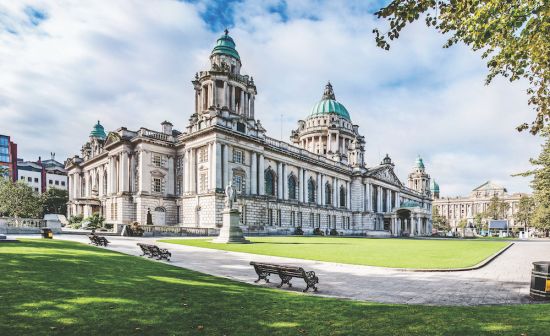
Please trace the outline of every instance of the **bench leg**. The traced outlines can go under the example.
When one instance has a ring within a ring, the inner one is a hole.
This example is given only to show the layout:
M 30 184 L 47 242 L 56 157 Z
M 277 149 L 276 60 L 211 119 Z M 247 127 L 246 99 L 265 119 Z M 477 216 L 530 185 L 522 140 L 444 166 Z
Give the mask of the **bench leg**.
M 269 283 L 269 281 L 268 277 L 270 274 L 271 273 L 261 272 L 257 272 L 258 276 L 258 279 L 253 282 L 257 283 L 263 279 L 267 283 Z
M 291 276 L 279 275 L 281 279 L 281 283 L 276 287 L 281 288 L 284 284 L 288 284 L 289 287 L 292 287 L 292 283 L 291 285 L 290 281 L 292 278 Z

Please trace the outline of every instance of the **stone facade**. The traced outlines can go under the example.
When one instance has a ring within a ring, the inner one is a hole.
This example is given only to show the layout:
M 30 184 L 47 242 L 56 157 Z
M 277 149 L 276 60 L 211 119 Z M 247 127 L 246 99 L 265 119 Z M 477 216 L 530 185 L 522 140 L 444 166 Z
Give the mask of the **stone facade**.
M 359 133 L 359 126 L 353 124 L 345 107 L 336 101 L 331 83 L 327 84 L 322 99 L 307 118 L 298 122 L 298 127 L 290 136 L 291 144 L 268 137 L 256 115 L 254 102 L 257 90 L 252 77 L 240 74 L 241 62 L 233 41 L 226 32 L 218 41 L 210 57 L 211 70 L 198 72 L 192 82 L 195 92 L 195 107 L 183 132 L 176 131 L 170 122 L 162 122 L 160 132 L 142 128 L 134 132 L 123 127 L 105 135 L 101 124 L 96 125 L 82 151 L 82 155 L 67 160 L 70 188 L 69 214 L 101 212 L 110 223 L 127 224 L 133 221 L 145 223 L 148 211 L 152 214 L 153 224 L 212 228 L 221 226 L 225 186 L 232 182 L 239 196 L 236 206 L 241 210 L 241 224 L 245 230 L 262 230 L 270 232 L 290 232 L 300 226 L 307 234 L 318 228 L 324 232 L 334 229 L 343 234 L 388 236 L 409 235 L 431 235 L 431 192 L 421 184 L 409 182 L 408 188 L 395 176 L 393 163 L 387 155 L 379 165 L 367 168 L 364 152 L 365 140 Z M 429 175 L 425 174 L 426 181 L 429 186 Z
M 456 229 L 459 223 L 462 219 L 466 219 L 469 224 L 473 224 L 476 214 L 486 211 L 491 200 L 495 195 L 502 201 L 508 203 L 509 207 L 505 217 L 509 222 L 510 227 L 517 227 L 521 224 L 515 224 L 514 215 L 518 212 L 520 197 L 528 195 L 521 193 L 508 194 L 507 189 L 490 181 L 486 182 L 473 190 L 468 197 L 445 197 L 439 198 L 439 186 L 437 188 L 436 196 L 433 202 L 433 205 L 440 215 L 446 218 L 452 229 Z

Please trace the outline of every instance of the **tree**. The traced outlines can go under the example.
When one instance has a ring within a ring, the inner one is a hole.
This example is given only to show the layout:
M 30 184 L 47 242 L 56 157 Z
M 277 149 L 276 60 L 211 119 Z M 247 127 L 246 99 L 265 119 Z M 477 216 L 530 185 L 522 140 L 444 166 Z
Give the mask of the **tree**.
M 523 78 L 529 82 L 527 93 L 529 97 L 528 103 L 534 107 L 536 116 L 530 127 L 526 122 L 518 127 L 519 131 L 530 128 L 531 134 L 537 134 L 550 120 L 550 58 L 550 12 L 548 0 L 434 0 L 393 0 L 390 4 L 375 13 L 378 18 L 386 19 L 389 23 L 389 29 L 384 34 L 378 29 L 373 29 L 378 47 L 388 50 L 390 46 L 387 39 L 392 40 L 398 38 L 402 29 L 408 24 L 420 19 L 424 13 L 426 25 L 449 37 L 443 47 L 447 48 L 462 41 L 475 51 L 481 50 L 483 59 L 488 58 L 487 66 L 489 70 L 486 80 L 487 85 L 498 75 L 508 78 L 511 82 Z
M 1 213 L 7 216 L 18 218 L 37 218 L 41 216 L 42 212 L 42 199 L 35 193 L 34 193 L 31 187 L 19 181 L 15 183 L 11 181 L 4 180 L 0 180 L 0 213 Z
M 528 196 L 524 195 L 519 199 L 518 209 L 515 215 L 514 214 L 514 219 L 519 223 L 523 225 L 524 231 L 526 231 L 530 224 L 532 217 L 533 217 L 534 203 L 533 199 Z
M 465 234 L 465 228 L 466 228 L 468 224 L 466 219 L 461 219 L 457 225 L 457 228 L 460 228 L 462 231 L 462 235 L 464 238 Z
M 450 229 L 450 225 L 448 223 L 447 219 L 443 216 L 440 215 L 437 207 L 432 207 L 432 219 L 433 227 L 438 231 L 445 231 Z
M 489 205 L 488 203 L 487 209 L 485 212 L 485 217 L 493 220 L 506 219 L 507 215 L 506 214 L 509 208 L 509 204 L 504 201 L 501 201 L 497 195 L 494 195 L 491 199 Z
M 69 199 L 68 192 L 69 191 L 61 189 L 55 188 L 49 188 L 47 192 L 42 195 L 43 205 L 43 209 L 44 213 L 62 214 L 66 216 L 67 210 L 67 203 Z
M 534 210 L 533 209 L 532 225 L 548 234 L 550 230 L 550 126 L 546 126 L 541 132 L 542 137 L 546 139 L 542 146 L 542 150 L 537 159 L 530 159 L 530 162 L 536 169 L 517 175 L 524 176 L 534 176 L 531 185 L 533 190 Z
M 476 213 L 476 215 L 474 217 L 474 226 L 482 230 L 487 230 L 487 226 L 488 226 L 486 221 L 484 221 L 484 217 L 483 213 Z

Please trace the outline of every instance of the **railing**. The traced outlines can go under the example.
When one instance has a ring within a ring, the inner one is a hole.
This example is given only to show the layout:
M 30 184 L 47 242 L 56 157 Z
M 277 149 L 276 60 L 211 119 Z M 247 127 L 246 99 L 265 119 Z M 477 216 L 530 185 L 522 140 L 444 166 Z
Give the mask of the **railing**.
M 138 132 L 138 135 L 141 136 L 150 138 L 163 141 L 174 142 L 174 137 L 171 135 L 166 134 L 161 132 L 153 131 L 145 128 L 141 128 Z
M 219 229 L 215 228 L 201 228 L 189 227 L 173 226 L 151 225 L 143 225 L 139 227 L 144 230 L 144 234 L 149 233 L 153 235 L 164 235 L 187 236 L 215 236 L 219 234 Z
M 42 219 L 22 218 L 4 217 L 0 217 L 0 226 L 12 227 L 23 228 L 42 228 L 47 226 L 47 221 Z
M 343 169 L 349 169 L 349 166 L 346 165 L 339 162 L 334 161 L 324 156 L 313 153 L 305 149 L 295 146 L 289 144 L 283 141 L 272 138 L 266 136 L 265 141 L 267 145 L 293 153 L 307 157 L 314 160 L 320 161 L 327 164 Z

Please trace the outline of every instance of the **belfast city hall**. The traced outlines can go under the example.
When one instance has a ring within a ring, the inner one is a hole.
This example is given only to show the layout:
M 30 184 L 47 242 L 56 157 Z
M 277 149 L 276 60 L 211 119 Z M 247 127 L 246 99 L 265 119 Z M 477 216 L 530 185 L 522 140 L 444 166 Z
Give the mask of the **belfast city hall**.
M 268 137 L 258 117 L 270 111 L 255 111 L 256 86 L 252 77 L 241 73 L 241 59 L 227 30 L 218 40 L 210 55 L 210 69 L 198 72 L 192 81 L 196 102 L 186 125 L 178 130 L 165 120 L 158 131 L 143 128 L 132 130 L 122 127 L 107 133 L 98 121 L 79 154 L 66 161 L 69 178 L 69 215 L 89 215 L 98 212 L 117 228 L 134 222 L 159 226 L 176 226 L 192 228 L 214 228 L 221 227 L 225 196 L 224 187 L 232 183 L 238 195 L 235 207 L 241 212 L 241 224 L 244 230 L 276 234 L 290 233 L 298 226 L 308 235 L 318 228 L 324 232 L 334 229 L 344 235 L 393 236 L 413 236 L 432 235 L 430 178 L 420 157 L 415 162 L 405 184 L 394 174 L 394 164 L 387 154 L 379 164 L 367 164 L 365 157 L 365 141 L 344 105 L 337 101 L 332 85 L 328 82 L 318 102 L 290 134 L 289 142 L 285 142 Z

